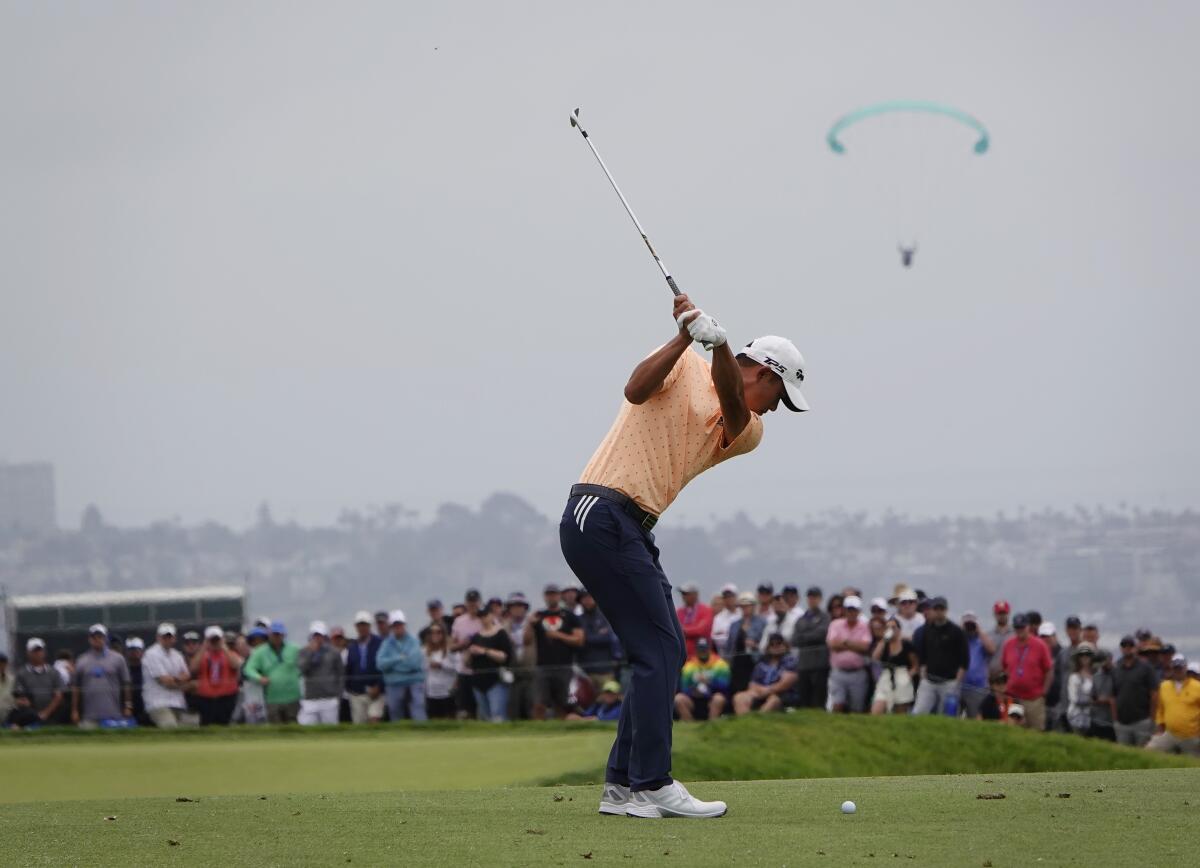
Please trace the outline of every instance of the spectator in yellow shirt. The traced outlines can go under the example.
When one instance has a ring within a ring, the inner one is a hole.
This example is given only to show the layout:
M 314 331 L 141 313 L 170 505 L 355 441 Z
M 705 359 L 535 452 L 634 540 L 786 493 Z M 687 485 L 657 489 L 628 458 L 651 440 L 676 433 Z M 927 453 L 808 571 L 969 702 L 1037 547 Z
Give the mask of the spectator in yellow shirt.
M 1200 757 L 1200 681 L 1188 677 L 1187 662 L 1183 656 L 1177 654 L 1172 658 L 1169 676 L 1159 685 L 1159 698 L 1156 715 L 1157 733 L 1147 745 L 1148 749 L 1172 753 L 1182 753 Z

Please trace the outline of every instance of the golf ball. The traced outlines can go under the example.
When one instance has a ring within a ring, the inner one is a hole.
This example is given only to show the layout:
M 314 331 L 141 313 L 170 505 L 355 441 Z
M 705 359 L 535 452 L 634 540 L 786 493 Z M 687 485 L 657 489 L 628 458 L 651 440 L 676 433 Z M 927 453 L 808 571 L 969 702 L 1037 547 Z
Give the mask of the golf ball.
M 856 812 L 856 806 L 853 801 L 847 800 L 842 803 L 841 810 L 844 814 L 852 814 Z

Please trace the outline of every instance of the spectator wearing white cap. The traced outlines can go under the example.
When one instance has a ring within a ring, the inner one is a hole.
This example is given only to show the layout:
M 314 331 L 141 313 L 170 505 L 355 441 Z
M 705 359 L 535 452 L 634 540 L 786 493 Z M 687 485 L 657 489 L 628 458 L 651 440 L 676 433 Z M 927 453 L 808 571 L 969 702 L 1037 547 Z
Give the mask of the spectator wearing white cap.
M 228 725 L 234 713 L 239 691 L 239 677 L 244 660 L 237 652 L 226 644 L 224 633 L 220 627 L 214 625 L 206 628 L 202 647 L 195 653 L 189 662 L 189 669 L 195 681 L 195 701 L 201 726 Z
M 89 649 L 77 658 L 72 693 L 72 722 L 86 729 L 111 721 L 119 721 L 132 717 L 133 711 L 131 686 L 127 664 L 123 656 L 108 648 L 108 632 L 104 624 L 93 624 L 88 631 Z
M 897 592 L 896 598 L 897 611 L 896 616 L 901 629 L 902 637 L 911 641 L 917 629 L 925 624 L 925 616 L 918 611 L 918 595 L 915 590 L 907 586 L 901 586 Z
M 736 585 L 732 583 L 727 583 L 720 589 L 720 608 L 714 613 L 711 635 L 712 647 L 720 651 L 724 649 L 728 639 L 730 629 L 733 623 L 742 617 L 738 607 L 738 590 Z
M 352 723 L 379 722 L 383 718 L 385 710 L 382 676 L 377 665 L 377 654 L 383 640 L 372 632 L 372 617 L 370 612 L 361 609 L 355 616 L 355 639 L 348 645 L 346 660 L 346 689 L 349 695 L 351 717 Z M 438 615 L 433 623 L 440 624 L 448 635 L 448 629 L 440 615 L 441 601 L 431 601 L 437 604 Z M 429 611 L 435 612 L 432 603 Z
M 425 662 L 422 649 L 415 635 L 408 634 L 405 615 L 402 610 L 396 609 L 390 613 L 390 633 L 380 647 L 377 659 L 377 665 L 383 676 L 390 719 L 396 721 L 410 717 L 414 720 L 422 721 L 427 719 L 425 700 Z
M 849 712 L 861 713 L 866 711 L 869 683 L 867 668 L 867 660 L 872 638 L 868 623 L 860 617 L 862 606 L 861 597 L 849 596 L 842 601 L 844 617 L 834 619 L 829 626 L 826 639 L 830 652 L 829 700 L 834 713 Z
M 681 603 L 676 612 L 686 641 L 686 657 L 694 656 L 696 641 L 701 638 L 711 639 L 714 616 L 712 609 L 699 599 L 699 587 L 693 582 L 685 582 L 679 588 Z
M 341 691 L 344 683 L 345 672 L 340 652 L 329 643 L 328 628 L 324 621 L 316 620 L 310 624 L 308 642 L 298 653 L 297 666 L 303 678 L 303 691 L 297 721 L 302 725 L 337 724 Z
M 139 726 L 148 726 L 152 723 L 146 712 L 144 702 L 144 674 L 142 666 L 142 662 L 145 651 L 145 642 L 139 637 L 133 636 L 126 639 L 124 646 L 124 652 L 130 675 L 134 708 L 134 717 Z
M 182 715 L 188 710 L 184 691 L 193 687 L 189 666 L 180 651 L 175 649 L 176 629 L 172 623 L 163 622 L 157 629 L 156 641 L 145 653 L 142 660 L 143 674 L 143 694 L 147 716 L 157 728 L 176 728 L 181 724 Z
M 64 683 L 58 670 L 47 662 L 45 642 L 40 638 L 34 637 L 26 641 L 26 657 L 24 665 L 14 675 L 14 691 L 18 691 L 28 698 L 29 704 L 38 717 L 38 724 L 53 723 L 60 710 L 64 705 L 64 690 L 68 685 Z
M 1156 732 L 1147 745 L 1147 749 L 1171 753 L 1179 753 L 1200 757 L 1200 681 L 1188 677 L 1186 657 L 1176 653 L 1171 659 L 1167 677 L 1163 679 L 1158 689 L 1158 700 L 1155 714 Z

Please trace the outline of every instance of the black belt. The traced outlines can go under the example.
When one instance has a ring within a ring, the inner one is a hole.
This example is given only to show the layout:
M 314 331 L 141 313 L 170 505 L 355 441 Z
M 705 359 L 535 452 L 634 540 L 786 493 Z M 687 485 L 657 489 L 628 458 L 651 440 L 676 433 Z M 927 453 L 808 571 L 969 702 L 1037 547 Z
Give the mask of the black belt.
M 649 531 L 653 529 L 658 520 L 658 516 L 639 507 L 630 497 L 619 491 L 598 484 L 574 484 L 570 491 L 570 496 L 593 496 L 602 498 L 618 504 L 625 513 L 634 518 L 642 529 Z

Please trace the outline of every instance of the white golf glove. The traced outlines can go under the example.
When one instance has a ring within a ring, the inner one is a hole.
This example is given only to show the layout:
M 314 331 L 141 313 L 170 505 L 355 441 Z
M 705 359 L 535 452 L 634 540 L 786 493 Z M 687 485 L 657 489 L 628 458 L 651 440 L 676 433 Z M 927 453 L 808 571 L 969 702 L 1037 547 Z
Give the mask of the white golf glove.
M 681 328 L 685 327 L 692 339 L 702 344 L 706 350 L 711 350 L 726 343 L 726 332 L 715 319 L 700 310 L 693 310 L 687 312 L 679 317 L 677 322 Z

